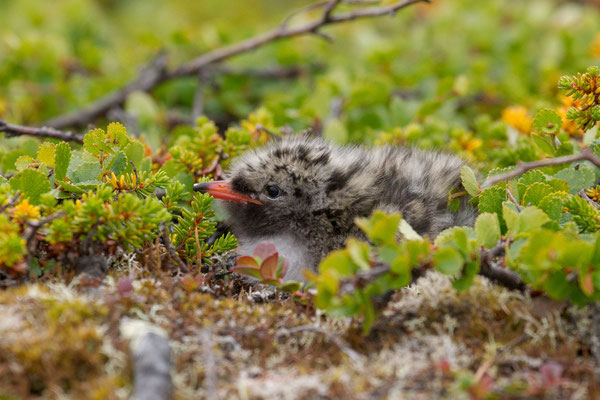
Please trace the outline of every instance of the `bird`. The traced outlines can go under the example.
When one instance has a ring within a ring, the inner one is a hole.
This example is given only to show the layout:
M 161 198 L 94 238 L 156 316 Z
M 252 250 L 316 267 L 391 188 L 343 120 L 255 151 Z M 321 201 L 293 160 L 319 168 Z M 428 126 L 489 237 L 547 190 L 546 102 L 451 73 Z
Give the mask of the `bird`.
M 400 213 L 417 233 L 433 239 L 444 229 L 454 226 L 472 225 L 476 216 L 476 210 L 462 197 L 460 210 L 453 212 L 448 209 L 449 192 L 461 184 L 460 169 L 466 162 L 454 155 L 405 146 L 376 146 L 369 148 L 358 145 L 335 145 L 320 137 L 302 134 L 286 136 L 245 152 L 233 159 L 226 180 L 194 184 L 194 190 L 211 194 L 214 198 L 223 200 L 227 216 L 224 223 L 239 240 L 238 254 L 251 254 L 256 245 L 262 242 L 272 242 L 280 254 L 286 257 L 289 267 L 285 280 L 305 281 L 304 268 L 316 272 L 320 262 L 329 252 L 344 247 L 349 236 L 367 239 L 355 223 L 356 217 L 369 217 L 376 209 L 389 213 Z

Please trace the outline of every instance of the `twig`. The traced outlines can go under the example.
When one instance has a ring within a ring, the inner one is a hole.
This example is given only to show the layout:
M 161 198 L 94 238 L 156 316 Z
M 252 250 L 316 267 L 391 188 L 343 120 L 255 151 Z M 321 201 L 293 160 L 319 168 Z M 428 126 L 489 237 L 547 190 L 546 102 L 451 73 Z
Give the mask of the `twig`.
M 212 341 L 210 328 L 206 328 L 201 331 L 200 339 L 202 343 L 202 348 L 204 364 L 204 385 L 205 394 L 204 398 L 208 400 L 218 400 L 217 389 L 217 368 L 213 350 L 213 341 Z
M 487 278 L 493 282 L 509 289 L 524 292 L 527 290 L 527 286 L 516 272 L 509 269 L 498 266 L 494 261 L 494 258 L 504 254 L 506 245 L 505 241 L 501 240 L 494 248 L 487 250 L 482 249 L 481 254 L 481 265 L 479 274 Z
M 9 200 L 8 200 L 6 204 L 0 206 L 0 212 L 2 212 L 11 207 L 17 203 L 20 197 L 20 193 L 18 192 Z
M 130 399 L 137 400 L 167 400 L 171 398 L 173 385 L 171 378 L 171 350 L 168 336 L 164 330 L 146 321 L 124 319 L 120 325 L 121 335 L 130 341 L 129 346 L 133 360 L 133 392 Z
M 148 65 L 141 69 L 135 80 L 116 90 L 108 94 L 84 108 L 48 120 L 46 124 L 58 129 L 71 126 L 84 126 L 101 116 L 105 115 L 110 110 L 123 104 L 129 95 L 134 92 L 139 91 L 147 92 L 165 80 L 166 76 L 167 58 L 166 53 L 159 53 Z
M 600 158 L 593 153 L 589 148 L 583 148 L 580 153 L 572 155 L 545 159 L 537 161 L 520 163 L 511 171 L 501 174 L 495 175 L 487 179 L 482 186 L 485 187 L 489 187 L 500 182 L 509 180 L 522 174 L 530 170 L 543 167 L 560 165 L 580 161 L 589 161 L 599 168 L 600 168 Z
M 359 353 L 355 351 L 341 338 L 337 335 L 319 327 L 315 326 L 298 326 L 293 328 L 279 330 L 277 333 L 277 336 L 285 336 L 304 332 L 317 333 L 323 335 L 344 353 L 348 358 L 354 362 L 360 362 L 362 358 Z
M 187 272 L 187 267 L 185 263 L 184 263 L 176 252 L 176 250 L 170 240 L 168 231 L 166 225 L 162 224 L 162 236 L 163 242 L 170 256 L 178 265 L 181 271 Z
M 586 194 L 585 189 L 582 189 L 578 194 L 578 196 L 582 198 L 595 207 L 595 208 L 600 210 L 600 204 L 597 203 Z
M 197 75 L 203 69 L 210 65 L 253 50 L 266 44 L 283 39 L 310 34 L 317 34 L 318 30 L 324 26 L 352 21 L 359 19 L 393 15 L 399 10 L 420 2 L 428 2 L 428 0 L 408 0 L 398 1 L 386 6 L 373 6 L 350 12 L 335 14 L 331 13 L 339 1 L 329 0 L 331 1 L 318 3 L 319 7 L 327 6 L 323 15 L 319 18 L 295 27 L 288 27 L 286 20 L 270 31 L 233 44 L 212 50 L 169 71 L 166 66 L 166 54 L 161 54 L 139 73 L 135 80 L 93 102 L 82 109 L 56 117 L 46 122 L 47 125 L 57 128 L 62 128 L 70 126 L 85 126 L 96 118 L 104 115 L 111 109 L 124 103 L 128 95 L 135 91 L 143 91 L 147 92 L 163 82 L 173 79 Z
M 4 132 L 5 137 L 11 137 L 25 135 L 43 138 L 54 138 L 69 141 L 73 141 L 83 143 L 83 136 L 80 135 L 71 131 L 63 131 L 50 127 L 45 126 L 41 127 L 31 127 L 13 124 L 9 123 L 2 119 L 0 119 L 0 132 Z
M 520 211 L 520 208 L 519 204 L 508 187 L 508 185 L 506 189 L 508 195 L 511 200 L 515 205 L 518 211 Z
M 30 247 L 30 243 L 34 237 L 38 230 L 46 224 L 54 220 L 63 217 L 66 213 L 63 211 L 61 211 L 36 221 L 26 221 L 27 228 L 23 236 L 23 238 L 28 245 L 28 249 Z

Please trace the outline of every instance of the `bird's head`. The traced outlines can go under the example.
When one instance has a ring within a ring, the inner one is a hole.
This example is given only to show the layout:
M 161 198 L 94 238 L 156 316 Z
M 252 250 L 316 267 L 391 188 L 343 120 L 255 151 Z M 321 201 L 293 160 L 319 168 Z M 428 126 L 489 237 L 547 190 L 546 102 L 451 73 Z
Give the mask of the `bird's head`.
M 351 185 L 351 181 L 360 180 L 361 166 L 366 162 L 350 148 L 335 147 L 321 139 L 301 135 L 286 137 L 245 153 L 234 160 L 227 180 L 196 184 L 194 189 L 208 193 L 218 199 L 228 200 L 225 205 L 230 217 L 229 221 L 235 232 L 260 233 L 266 235 L 279 233 L 287 229 L 295 230 L 302 229 L 304 225 L 314 226 L 317 220 L 326 218 L 339 220 L 340 216 L 335 214 L 340 211 L 360 207 L 360 202 L 369 197 L 362 193 L 361 185 Z

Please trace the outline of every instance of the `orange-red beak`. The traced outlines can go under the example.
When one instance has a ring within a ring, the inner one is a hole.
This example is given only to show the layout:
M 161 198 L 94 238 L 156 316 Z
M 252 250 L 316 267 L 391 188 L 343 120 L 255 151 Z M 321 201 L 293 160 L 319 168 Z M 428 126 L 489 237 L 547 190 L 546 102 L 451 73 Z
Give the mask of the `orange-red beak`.
M 196 183 L 193 187 L 194 190 L 209 194 L 216 199 L 228 200 L 243 203 L 252 203 L 262 205 L 260 201 L 251 198 L 235 191 L 231 188 L 231 184 L 226 181 L 214 181 L 212 182 Z

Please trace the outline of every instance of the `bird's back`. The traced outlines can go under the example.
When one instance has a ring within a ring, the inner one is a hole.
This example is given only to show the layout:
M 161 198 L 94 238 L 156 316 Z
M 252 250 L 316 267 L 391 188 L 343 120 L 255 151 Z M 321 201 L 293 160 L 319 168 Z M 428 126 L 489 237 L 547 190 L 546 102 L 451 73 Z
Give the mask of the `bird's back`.
M 346 191 L 356 191 L 355 195 L 349 198 L 372 200 L 368 207 L 373 209 L 381 209 L 387 212 L 401 212 L 406 220 L 419 233 L 433 238 L 444 229 L 457 225 L 472 225 L 476 214 L 475 210 L 463 200 L 459 211 L 451 212 L 448 208 L 448 200 L 449 192 L 460 184 L 460 170 L 464 162 L 457 157 L 439 152 L 426 151 L 409 147 L 399 147 L 384 146 L 371 149 L 359 147 L 340 147 L 333 150 L 339 154 L 333 160 L 338 160 L 344 186 Z

